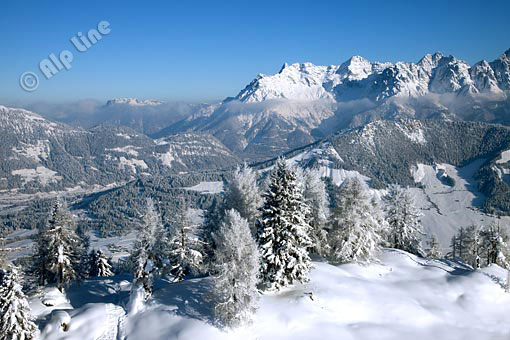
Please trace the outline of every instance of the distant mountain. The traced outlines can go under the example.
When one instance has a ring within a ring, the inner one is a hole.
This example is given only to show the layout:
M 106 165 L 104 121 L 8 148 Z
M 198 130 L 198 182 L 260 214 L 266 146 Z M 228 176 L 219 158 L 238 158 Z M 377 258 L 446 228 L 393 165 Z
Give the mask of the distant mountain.
M 160 137 L 187 131 L 198 131 L 212 134 L 239 156 L 252 160 L 261 160 L 309 143 L 342 129 L 360 126 L 375 120 L 407 118 L 428 119 L 469 120 L 510 124 L 510 101 L 508 95 L 510 88 L 510 49 L 493 62 L 482 61 L 472 66 L 452 56 L 446 56 L 439 53 L 425 55 L 418 63 L 391 63 L 371 62 L 359 56 L 352 57 L 341 65 L 317 66 L 310 63 L 284 65 L 276 75 L 259 75 L 234 97 L 228 98 L 219 104 L 203 108 L 152 135 Z
M 140 177 L 165 175 L 185 171 L 194 171 L 228 167 L 240 161 L 212 136 L 192 133 L 160 140 L 154 140 L 129 128 L 106 124 L 102 124 L 87 130 L 49 121 L 30 111 L 0 106 L 0 190 L 20 190 L 25 192 L 52 191 L 80 187 L 85 188 L 95 185 L 103 186 L 132 180 Z
M 132 106 L 154 106 L 161 105 L 164 103 L 163 102 L 155 100 L 140 100 L 136 98 L 115 98 L 107 101 L 106 106 L 111 106 L 119 104 L 126 104 Z
M 53 105 L 44 103 L 29 105 L 27 109 L 38 112 L 46 118 L 51 120 L 55 120 L 66 124 L 87 129 L 96 125 L 106 123 L 112 125 L 129 127 L 138 132 L 145 134 L 152 134 L 157 132 L 166 127 L 187 117 L 208 104 L 191 104 L 178 102 L 168 103 L 152 100 L 141 100 L 134 98 L 115 98 L 107 101 L 105 105 L 95 101 L 85 101 L 63 105 Z

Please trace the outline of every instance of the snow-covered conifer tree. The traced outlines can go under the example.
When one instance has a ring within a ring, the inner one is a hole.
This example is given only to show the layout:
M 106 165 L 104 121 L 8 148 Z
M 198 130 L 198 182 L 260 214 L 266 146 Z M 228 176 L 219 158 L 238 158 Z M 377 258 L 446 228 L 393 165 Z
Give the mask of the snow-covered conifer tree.
M 442 254 L 440 245 L 438 240 L 435 234 L 432 234 L 428 237 L 427 242 L 427 251 L 426 256 L 430 258 L 437 259 L 441 258 L 443 256 Z
M 203 261 L 203 252 L 202 254 L 203 243 L 199 238 L 198 231 L 198 227 L 192 223 L 187 215 L 187 208 L 182 200 L 177 209 L 170 234 L 169 245 L 169 250 L 170 272 L 174 277 L 175 281 L 181 281 L 189 274 L 195 274 L 199 272 Z
M 386 198 L 387 204 L 387 219 L 389 226 L 389 232 L 390 238 L 389 242 L 391 247 L 409 252 L 418 255 L 424 254 L 420 245 L 420 241 L 423 234 L 420 218 L 422 214 L 416 207 L 414 199 L 410 192 L 396 185 L 389 186 L 389 192 Z
M 311 247 L 311 240 L 309 235 L 310 227 L 306 217 L 309 209 L 304 200 L 301 186 L 297 182 L 295 173 L 289 169 L 283 160 L 279 160 L 271 174 L 269 186 L 264 195 L 264 204 L 262 208 L 262 215 L 258 223 L 258 241 L 261 257 L 261 280 L 266 289 L 272 290 L 281 288 L 297 282 L 308 282 L 308 275 L 311 268 L 311 261 L 307 250 Z
M 204 213 L 204 217 L 202 225 L 199 228 L 198 238 L 202 241 L 201 249 L 203 256 L 202 269 L 207 272 L 214 272 L 214 262 L 215 264 L 214 256 L 216 245 L 214 240 L 214 236 L 218 229 L 224 216 L 224 205 L 222 200 L 218 196 L 214 197 L 211 205 Z
M 241 217 L 237 211 L 231 209 L 226 212 L 224 220 L 221 224 L 215 237 L 217 246 L 215 258 L 217 262 L 216 267 L 217 274 L 214 279 L 215 315 L 217 321 L 221 326 L 234 327 L 239 326 L 250 321 L 257 307 L 258 295 L 257 288 L 259 268 L 259 256 L 258 249 L 249 227 L 247 220 Z
M 375 199 L 371 196 L 366 185 L 356 178 L 352 178 L 344 181 L 336 193 L 336 206 L 332 213 L 332 222 L 329 237 L 331 248 L 331 257 L 334 261 L 343 262 L 368 262 L 374 258 L 380 246 L 381 238 L 380 234 L 384 227 L 382 220 L 382 209 Z
M 147 299 L 152 293 L 153 276 L 161 269 L 162 259 L 165 255 L 161 248 L 166 240 L 160 216 L 156 210 L 153 200 L 149 198 L 146 202 L 145 213 L 143 217 L 143 221 L 139 227 L 137 240 L 134 247 L 131 257 L 134 264 L 134 279 L 132 293 L 138 294 L 140 288 L 144 289 L 144 299 Z
M 5 269 L 0 269 L 0 340 L 30 340 L 35 339 L 37 328 L 33 320 L 28 302 L 22 290 L 22 281 L 19 269 L 13 266 L 9 266 Z
M 470 265 L 474 268 L 481 268 L 481 263 L 482 241 L 480 234 L 480 228 L 475 225 L 471 225 L 465 229 L 466 238 L 465 239 L 465 252 L 466 256 L 464 260 Z
M 232 179 L 227 183 L 225 193 L 225 210 L 233 209 L 237 210 L 242 217 L 248 220 L 249 225 L 253 235 L 256 235 L 255 224 L 260 214 L 259 210 L 263 203 L 260 191 L 257 184 L 257 173 L 250 168 L 245 163 L 242 168 L 238 167 L 234 173 Z
M 93 250 L 90 255 L 90 276 L 95 277 L 109 277 L 114 276 L 110 259 L 100 250 Z
M 297 166 L 295 170 L 298 180 L 302 186 L 304 199 L 310 209 L 307 218 L 311 228 L 310 234 L 312 241 L 312 251 L 321 256 L 326 256 L 329 252 L 329 245 L 327 239 L 328 232 L 326 228 L 330 216 L 329 199 L 324 181 L 320 177 L 318 172 L 312 169 L 303 169 Z
M 508 234 L 506 228 L 498 224 L 492 223 L 491 225 L 484 227 L 480 230 L 480 234 L 482 243 L 482 247 L 485 257 L 487 265 L 493 264 L 497 264 L 505 268 L 509 267 L 510 251 L 508 243 Z
M 53 273 L 53 277 L 45 278 L 49 283 L 56 282 L 59 290 L 63 292 L 64 286 L 75 280 L 79 279 L 83 276 L 79 271 L 82 258 L 85 254 L 82 241 L 77 235 L 75 231 L 75 223 L 72 216 L 64 205 L 58 199 L 55 204 L 47 227 L 40 237 L 42 241 L 38 244 L 38 248 L 43 254 L 38 254 L 39 265 L 44 266 L 44 270 L 41 266 L 41 272 L 49 272 Z M 44 246 L 46 246 L 46 250 L 41 250 Z M 46 245 L 42 242 L 47 242 Z

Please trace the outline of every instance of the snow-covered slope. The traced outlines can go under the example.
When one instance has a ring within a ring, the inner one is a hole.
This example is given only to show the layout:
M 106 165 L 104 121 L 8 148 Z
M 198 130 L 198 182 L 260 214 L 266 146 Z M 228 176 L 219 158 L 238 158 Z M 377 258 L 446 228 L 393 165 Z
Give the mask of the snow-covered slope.
M 329 178 L 334 184 L 339 185 L 347 178 L 356 177 L 370 184 L 376 196 L 382 197 L 387 184 L 394 183 L 410 187 L 424 216 L 422 221 L 425 228 L 438 236 L 445 251 L 448 247 L 450 239 L 460 227 L 466 227 L 472 224 L 485 225 L 497 220 L 499 214 L 508 215 L 510 211 L 509 201 L 510 193 L 509 178 L 510 170 L 510 129 L 481 123 L 405 120 L 377 121 L 364 126 L 336 134 L 323 141 L 295 151 L 286 155 L 287 162 L 314 169 L 323 177 Z M 263 171 L 271 168 L 273 161 L 260 164 L 259 168 Z M 510 217 L 501 217 L 500 221 L 510 223 Z
M 231 166 L 240 161 L 213 136 L 203 133 L 189 133 L 155 141 L 143 134 L 129 128 L 108 124 L 99 125 L 87 130 L 71 127 L 65 124 L 51 122 L 30 111 L 0 106 L 0 190 L 7 191 L 23 190 L 30 192 L 63 190 L 80 186 L 84 188 L 93 185 L 107 186 L 113 183 L 122 183 L 141 176 L 163 175 L 185 171 L 222 168 Z
M 40 302 L 43 297 L 32 297 L 31 304 L 38 316 L 43 333 L 41 340 L 67 339 L 72 340 L 121 339 L 137 340 L 176 339 L 283 339 L 392 339 L 435 339 L 439 340 L 482 339 L 506 339 L 510 331 L 510 316 L 508 312 L 510 297 L 501 285 L 507 273 L 496 265 L 476 272 L 458 264 L 445 261 L 422 259 L 400 251 L 386 250 L 380 255 L 380 263 L 363 266 L 352 264 L 337 266 L 315 261 L 309 284 L 293 286 L 278 293 L 264 294 L 252 325 L 248 325 L 235 330 L 221 331 L 212 325 L 212 306 L 208 297 L 212 281 L 208 278 L 187 280 L 179 283 L 157 282 L 153 299 L 139 314 L 126 316 L 121 307 L 126 303 L 130 286 L 129 277 L 123 276 L 85 281 L 81 286 L 72 286 L 67 295 L 70 305 L 61 298 L 62 306 L 44 307 Z M 53 311 L 53 317 L 43 317 L 53 310 L 66 309 L 65 318 Z M 57 326 L 61 319 L 68 322 L 68 329 L 65 333 Z

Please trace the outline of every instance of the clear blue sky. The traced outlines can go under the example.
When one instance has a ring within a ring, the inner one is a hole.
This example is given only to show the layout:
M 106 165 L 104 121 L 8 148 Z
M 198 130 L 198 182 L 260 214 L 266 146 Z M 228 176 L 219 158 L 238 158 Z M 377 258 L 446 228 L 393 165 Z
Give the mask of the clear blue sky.
M 207 101 L 234 95 L 259 73 L 276 73 L 284 62 L 311 62 L 325 65 L 341 63 L 353 55 L 361 55 L 371 60 L 388 61 L 418 61 L 425 53 L 437 51 L 454 55 L 471 63 L 484 59 L 492 60 L 510 47 L 510 1 L 452 1 L 275 1 L 97 1 L 19 1 L 3 0 L 0 4 L 0 103 L 42 101 L 64 102 L 88 98 L 103 100 L 114 97 L 152 98 L 173 101 Z M 77 52 L 70 43 L 70 37 L 95 27 L 102 19 L 111 23 L 111 33 L 84 53 Z M 41 74 L 38 67 L 40 60 L 65 49 L 72 50 L 74 57 L 71 70 L 63 70 L 47 81 Z M 18 84 L 19 75 L 26 71 L 34 71 L 40 78 L 39 88 L 33 93 L 25 93 Z

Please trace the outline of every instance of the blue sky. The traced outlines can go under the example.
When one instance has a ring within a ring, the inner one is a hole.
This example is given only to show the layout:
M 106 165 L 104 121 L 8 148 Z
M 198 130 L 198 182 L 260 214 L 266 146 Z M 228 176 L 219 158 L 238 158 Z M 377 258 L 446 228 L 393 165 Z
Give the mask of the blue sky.
M 132 1 L 85 1 L 78 3 L 71 1 L 19 1 L 3 0 L 0 5 L 0 103 L 22 103 L 39 101 L 66 102 L 89 98 L 104 100 L 114 97 L 152 98 L 170 101 L 210 101 L 234 95 L 259 73 L 276 73 L 284 62 L 311 62 L 324 65 L 339 64 L 353 55 L 361 55 L 371 60 L 388 61 L 417 61 L 426 53 L 438 51 L 454 55 L 471 63 L 484 59 L 492 60 L 510 47 L 510 1 L 325 1 Z M 111 23 L 111 33 L 81 54 L 71 45 L 70 38 L 97 26 L 102 19 Z M 72 69 L 64 69 L 48 80 L 43 77 L 38 67 L 40 61 L 51 53 L 57 54 L 66 49 L 73 53 Z M 28 94 L 19 87 L 19 76 L 26 71 L 34 71 L 40 78 L 39 89 Z

